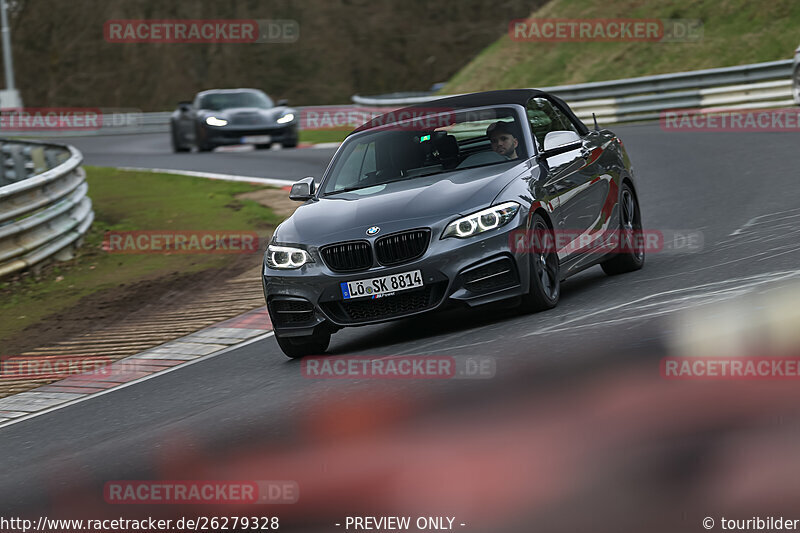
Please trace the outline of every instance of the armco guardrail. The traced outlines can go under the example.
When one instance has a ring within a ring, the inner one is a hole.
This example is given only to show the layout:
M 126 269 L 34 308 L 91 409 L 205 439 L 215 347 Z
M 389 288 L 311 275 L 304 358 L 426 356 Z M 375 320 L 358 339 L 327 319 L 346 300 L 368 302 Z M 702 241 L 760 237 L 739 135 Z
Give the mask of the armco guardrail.
M 568 102 L 579 117 L 584 120 L 591 119 L 593 113 L 605 123 L 625 122 L 658 119 L 662 111 L 673 109 L 695 109 L 701 111 L 717 108 L 734 109 L 751 109 L 789 106 L 793 105 L 791 75 L 792 59 L 755 64 L 581 84 L 544 87 L 540 89 L 555 94 Z M 388 95 L 372 97 L 353 96 L 352 101 L 357 104 L 368 106 L 391 106 L 396 107 L 432 101 L 442 96 L 428 96 L 409 98 L 399 98 Z
M 102 126 L 96 129 L 74 130 L 68 130 L 50 129 L 38 131 L 29 129 L 22 131 L 7 132 L 6 135 L 18 135 L 28 137 L 45 137 L 52 138 L 125 134 L 154 133 L 162 133 L 169 132 L 169 124 L 171 112 L 155 112 L 123 111 L 103 114 L 99 122 Z
M 569 103 L 581 119 L 590 121 L 593 113 L 604 123 L 627 122 L 658 119 L 661 112 L 672 109 L 691 109 L 704 110 L 708 108 L 751 109 L 793 106 L 791 74 L 792 59 L 762 63 L 599 82 L 540 88 L 559 96 Z M 170 112 L 155 112 L 145 113 L 127 110 L 102 115 L 102 128 L 83 131 L 24 131 L 18 135 L 47 137 L 169 132 Z M 389 95 L 367 97 L 355 95 L 351 99 L 360 108 L 398 107 L 432 101 L 447 95 L 434 96 L 411 93 L 394 93 Z M 322 113 L 331 107 L 343 110 L 346 106 L 309 106 L 295 108 L 301 113 L 315 111 Z
M 0 278 L 41 264 L 48 259 L 69 259 L 75 247 L 79 246 L 94 217 L 91 201 L 87 195 L 88 187 L 85 180 L 85 172 L 80 166 L 82 155 L 74 147 L 56 144 L 0 139 Z

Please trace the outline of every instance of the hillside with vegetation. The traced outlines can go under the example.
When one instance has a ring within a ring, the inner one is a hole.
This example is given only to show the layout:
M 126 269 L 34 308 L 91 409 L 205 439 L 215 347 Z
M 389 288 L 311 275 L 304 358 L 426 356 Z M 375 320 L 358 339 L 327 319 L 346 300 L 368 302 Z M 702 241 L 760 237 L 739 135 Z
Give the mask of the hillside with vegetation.
M 791 58 L 800 41 L 800 2 L 796 0 L 774 0 L 767 2 L 748 0 L 667 0 L 656 2 L 645 0 L 552 0 L 529 15 L 533 18 L 553 18 L 700 19 L 703 24 L 703 37 L 697 41 L 677 42 L 550 42 L 514 41 L 506 32 L 457 73 L 443 89 L 444 94 L 519 87 L 541 87 L 745 64 Z
M 257 87 L 277 98 L 287 98 L 294 105 L 346 103 L 354 93 L 371 94 L 393 91 L 428 90 L 434 83 L 445 81 L 504 32 L 510 19 L 527 16 L 533 6 L 544 4 L 546 0 L 463 0 L 434 3 L 427 0 L 214 0 L 10 0 L 9 5 L 16 80 L 26 106 L 128 107 L 147 111 L 168 110 L 200 90 L 221 87 Z M 294 43 L 223 44 L 111 43 L 104 39 L 104 23 L 121 19 L 222 19 L 295 20 L 299 25 L 299 39 Z

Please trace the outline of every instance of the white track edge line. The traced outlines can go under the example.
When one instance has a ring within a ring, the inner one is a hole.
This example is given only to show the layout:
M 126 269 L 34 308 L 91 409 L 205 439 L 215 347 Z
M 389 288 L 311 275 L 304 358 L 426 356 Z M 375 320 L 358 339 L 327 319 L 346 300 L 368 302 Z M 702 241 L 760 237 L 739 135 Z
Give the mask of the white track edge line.
M 219 180 L 237 182 L 257 183 L 268 185 L 285 186 L 290 185 L 296 181 L 291 178 L 284 179 L 254 177 L 206 172 L 171 169 L 130 167 L 124 166 L 122 167 L 113 167 L 120 170 L 131 171 L 157 173 L 162 173 Z
M 64 408 L 132 386 L 137 384 L 215 357 L 259 341 L 274 335 L 274 331 L 270 331 L 252 338 L 235 345 L 230 346 L 218 351 L 154 373 L 103 391 L 89 394 L 80 398 L 75 399 L 4 422 L 0 424 L 0 429 Z M 26 392 L 34 392 L 35 388 L 31 390 Z

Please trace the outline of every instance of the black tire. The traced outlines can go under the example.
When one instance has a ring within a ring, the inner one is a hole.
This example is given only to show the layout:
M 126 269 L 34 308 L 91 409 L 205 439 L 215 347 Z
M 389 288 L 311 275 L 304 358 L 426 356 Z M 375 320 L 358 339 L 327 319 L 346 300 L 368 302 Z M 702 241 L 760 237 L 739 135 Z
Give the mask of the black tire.
M 601 263 L 602 268 L 606 274 L 611 276 L 638 270 L 644 266 L 645 256 L 642 229 L 641 215 L 637 198 L 633 190 L 627 183 L 623 183 L 620 192 L 619 206 L 620 218 L 620 232 L 619 247 L 611 258 Z
M 174 126 L 171 129 L 171 141 L 173 152 L 177 153 L 190 151 L 190 148 L 183 145 L 179 141 L 177 132 Z
M 523 312 L 535 312 L 553 308 L 557 305 L 560 297 L 560 265 L 555 246 L 544 248 L 540 245 L 530 251 L 530 277 L 528 294 L 523 296 L 520 308 Z M 552 230 L 547 224 L 542 216 L 538 214 L 534 214 L 531 225 L 533 235 L 552 234 Z M 547 239 L 536 238 L 537 242 L 545 243 Z M 550 244 L 555 244 L 555 238 L 549 240 Z
M 331 333 L 328 331 L 320 331 L 308 336 L 294 337 L 284 337 L 280 336 L 276 333 L 275 337 L 281 349 L 285 355 L 291 358 L 300 358 L 311 355 L 321 355 L 326 351 L 330 343 Z
M 297 147 L 298 142 L 297 138 L 293 140 L 288 142 L 282 143 L 282 147 L 286 149 L 295 148 Z
M 263 144 L 257 144 L 256 143 L 255 148 L 261 150 L 266 149 L 270 149 L 272 145 L 272 143 L 265 143 Z
M 199 152 L 209 152 L 213 150 L 216 146 L 212 144 L 207 142 L 207 135 L 201 126 L 197 124 L 195 134 L 195 143 Z

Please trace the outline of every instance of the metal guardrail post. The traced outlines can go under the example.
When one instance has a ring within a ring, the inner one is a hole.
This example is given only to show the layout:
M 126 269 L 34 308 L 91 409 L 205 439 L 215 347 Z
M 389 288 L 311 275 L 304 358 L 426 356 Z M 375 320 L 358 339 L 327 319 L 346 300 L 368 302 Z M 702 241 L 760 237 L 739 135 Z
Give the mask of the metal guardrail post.
M 3 183 L 4 185 L 18 182 L 27 178 L 29 174 L 24 153 L 20 145 L 11 143 L 3 143 L 1 149 L 3 161 Z

